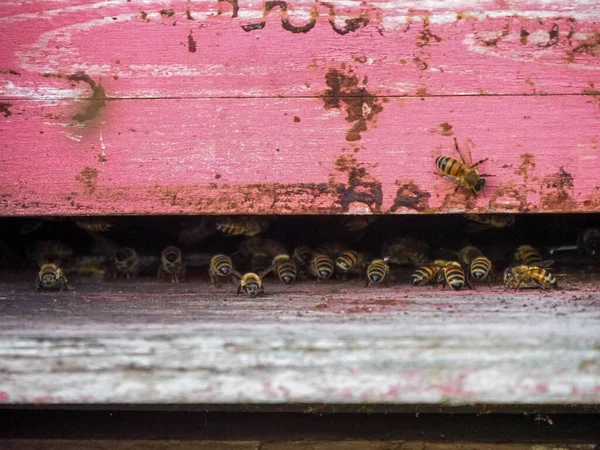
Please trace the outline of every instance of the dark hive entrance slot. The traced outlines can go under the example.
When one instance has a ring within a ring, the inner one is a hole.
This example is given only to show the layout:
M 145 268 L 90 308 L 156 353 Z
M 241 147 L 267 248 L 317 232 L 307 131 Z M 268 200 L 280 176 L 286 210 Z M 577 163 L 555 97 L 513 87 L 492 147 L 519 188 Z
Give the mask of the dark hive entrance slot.
M 142 283 L 160 283 L 179 282 L 226 295 L 234 294 L 238 279 L 235 274 L 257 273 L 258 279 L 246 280 L 248 290 L 281 293 L 283 285 L 291 291 L 311 289 L 322 292 L 343 287 L 363 289 L 369 277 L 370 290 L 380 289 L 387 280 L 387 289 L 411 290 L 432 288 L 422 285 L 440 283 L 439 287 L 468 290 L 470 284 L 477 290 L 503 292 L 506 268 L 521 265 L 539 268 L 538 278 L 549 272 L 555 276 L 558 289 L 575 290 L 582 286 L 594 289 L 600 264 L 600 214 L 576 215 L 530 215 L 332 216 L 244 216 L 61 218 L 9 218 L 0 220 L 0 266 L 3 280 L 19 280 L 25 288 L 32 288 L 37 276 L 45 280 L 63 274 L 75 290 L 122 289 Z M 460 263 L 465 279 L 452 275 L 452 265 L 439 275 L 440 261 Z M 524 256 L 514 255 L 522 244 L 539 250 L 539 256 Z M 521 287 L 529 289 L 554 288 L 554 284 L 542 285 L 526 279 Z M 40 274 L 40 268 L 46 264 L 52 264 L 51 273 Z M 475 260 L 481 255 L 492 265 L 490 276 L 485 261 Z M 208 266 L 215 255 L 222 255 L 213 259 L 212 274 Z M 513 289 L 519 283 L 508 280 Z

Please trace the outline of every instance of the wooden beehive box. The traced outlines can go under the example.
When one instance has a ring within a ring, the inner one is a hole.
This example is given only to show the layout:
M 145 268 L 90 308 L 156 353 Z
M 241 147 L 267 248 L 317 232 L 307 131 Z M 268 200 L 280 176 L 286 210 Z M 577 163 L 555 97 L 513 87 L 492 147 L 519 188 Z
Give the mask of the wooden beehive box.
M 600 212 L 599 138 L 600 134 L 600 5 L 584 1 L 515 0 L 438 2 L 194 0 L 42 1 L 0 3 L 0 216 L 261 214 L 372 214 Z M 495 404 L 596 404 L 600 403 L 599 338 L 596 288 L 588 287 L 585 293 L 552 294 L 543 304 L 537 292 L 500 299 L 470 292 L 466 297 L 425 294 L 416 297 L 392 291 L 357 295 L 342 287 L 331 294 L 287 293 L 280 287 L 256 310 L 249 301 L 223 303 L 223 297 L 199 306 L 202 288 L 155 288 L 131 304 L 127 289 L 83 289 L 74 297 L 55 296 L 33 299 L 16 283 L 3 287 L 4 313 L 1 344 L 0 402 L 15 403 L 378 403 L 470 405 Z M 475 161 L 487 158 L 480 171 L 491 175 L 484 195 L 474 196 L 434 173 L 436 156 L 455 155 L 454 139 Z

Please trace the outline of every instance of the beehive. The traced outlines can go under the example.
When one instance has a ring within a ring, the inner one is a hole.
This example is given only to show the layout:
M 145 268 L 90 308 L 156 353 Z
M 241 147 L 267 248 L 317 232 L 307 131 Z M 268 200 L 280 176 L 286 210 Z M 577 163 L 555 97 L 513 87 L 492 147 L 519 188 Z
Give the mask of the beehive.
M 292 215 L 482 213 L 600 213 L 600 178 L 596 169 L 600 131 L 598 6 L 588 2 L 542 1 L 421 2 L 205 1 L 44 1 L 0 4 L 3 49 L 0 59 L 0 216 L 267 214 Z M 19 283 L 5 283 L 3 290 L 10 303 L 5 305 L 1 401 L 12 403 L 132 402 L 137 403 L 443 403 L 596 404 L 600 399 L 598 363 L 599 327 L 595 284 L 546 299 L 535 291 L 516 296 L 411 294 L 397 290 L 355 293 L 349 288 L 302 288 L 293 295 L 276 285 L 256 310 L 249 301 L 205 294 L 201 287 L 169 288 L 152 284 L 145 287 L 83 286 L 71 296 L 33 296 Z M 477 169 L 491 175 L 484 195 L 476 196 L 439 176 L 434 162 L 441 154 L 458 158 L 453 141 L 475 162 L 487 158 Z M 34 362 L 22 359 L 28 351 L 36 354 Z M 73 314 L 66 321 L 60 305 Z M 48 309 L 50 297 L 59 305 Z

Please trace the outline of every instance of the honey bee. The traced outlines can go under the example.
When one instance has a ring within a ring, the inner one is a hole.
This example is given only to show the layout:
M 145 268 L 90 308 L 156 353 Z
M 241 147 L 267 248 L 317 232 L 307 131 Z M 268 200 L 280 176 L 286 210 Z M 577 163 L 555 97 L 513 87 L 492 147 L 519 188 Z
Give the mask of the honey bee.
M 82 219 L 75 220 L 75 224 L 82 229 L 89 232 L 96 233 L 104 233 L 109 231 L 113 228 L 113 224 L 106 219 L 102 218 L 80 218 Z
M 181 250 L 173 246 L 168 246 L 161 253 L 161 264 L 158 269 L 157 276 L 158 279 L 165 279 L 170 274 L 172 284 L 173 283 L 178 283 L 184 279 L 186 271 L 186 267 L 183 262 Z
M 317 253 L 320 254 L 324 254 L 334 259 L 339 255 L 348 250 L 347 246 L 341 242 L 337 241 L 330 241 L 322 244 L 317 248 L 313 252 L 313 254 Z
M 391 262 L 398 265 L 417 265 L 426 263 L 429 250 L 428 244 L 419 240 L 411 238 L 395 238 L 388 241 L 383 244 L 382 253 Z
M 273 260 L 273 264 L 276 273 L 281 282 L 288 285 L 295 281 L 297 277 L 297 268 L 295 262 L 291 259 L 289 255 L 283 254 L 276 256 Z
M 34 251 L 35 259 L 40 267 L 48 262 L 58 266 L 71 257 L 73 253 L 73 249 L 64 243 L 57 241 L 39 241 L 35 246 Z
M 249 237 L 258 235 L 268 228 L 269 222 L 266 218 L 253 217 L 249 216 L 241 216 L 239 217 L 225 217 L 221 218 L 216 221 L 216 229 L 225 235 L 228 236 L 244 235 Z
M 364 230 L 364 229 L 369 227 L 376 220 L 376 216 L 366 215 L 354 215 L 350 216 L 346 216 L 342 219 L 341 223 L 348 231 L 353 232 Z
M 596 256 L 600 250 L 600 230 L 593 228 L 589 228 L 580 233 L 578 237 L 577 246 L 583 253 L 589 256 Z
M 265 238 L 262 242 L 261 248 L 266 254 L 272 257 L 275 257 L 279 255 L 288 255 L 288 252 L 285 246 L 279 241 L 275 239 L 269 238 Z
M 389 266 L 387 263 L 387 259 L 375 259 L 371 261 L 367 267 L 366 274 L 366 283 L 365 287 L 368 287 L 370 283 L 378 284 L 383 282 L 386 287 L 389 276 Z
M 362 255 L 355 251 L 350 250 L 345 252 L 338 256 L 335 260 L 336 269 L 342 274 L 342 279 L 344 279 L 347 274 L 351 272 L 361 268 L 364 264 L 364 258 Z
M 295 248 L 293 254 L 293 259 L 299 266 L 304 268 L 309 266 L 312 255 L 312 251 L 308 246 L 302 245 Z
M 219 278 L 226 277 L 230 276 L 233 269 L 233 265 L 231 260 L 228 256 L 221 254 L 217 254 L 210 259 L 209 269 L 209 273 L 211 281 L 214 286 L 218 285 Z
M 447 156 L 440 156 L 436 158 L 436 166 L 444 175 L 449 177 L 458 182 L 455 193 L 461 186 L 468 189 L 475 195 L 481 190 L 483 194 L 483 189 L 485 185 L 485 177 L 493 176 L 488 174 L 480 174 L 475 168 L 489 159 L 488 157 L 469 166 L 459 149 L 456 138 L 454 138 L 455 148 L 463 163 L 451 157 Z M 472 163 L 471 155 L 469 150 L 469 163 Z
M 68 282 L 62 270 L 58 265 L 50 263 L 42 265 L 37 276 L 34 286 L 36 292 L 40 289 L 44 289 L 48 290 L 53 289 L 59 289 L 60 291 L 73 289 Z
M 463 266 L 469 268 L 469 275 L 476 280 L 481 281 L 488 279 L 488 283 L 492 267 L 491 261 L 481 253 L 479 249 L 473 246 L 466 246 L 458 253 L 459 259 Z
M 554 288 L 558 288 L 556 279 L 552 273 L 544 268 L 552 264 L 552 261 L 542 261 L 539 266 L 533 266 L 521 265 L 507 268 L 504 272 L 504 280 L 505 290 L 511 287 L 516 287 L 516 291 L 520 288 L 522 284 L 533 282 L 540 288 L 544 290 L 548 290 Z
M 471 287 L 469 282 L 465 275 L 465 273 L 460 263 L 455 261 L 451 261 L 444 265 L 438 273 L 437 278 L 437 282 L 442 284 L 442 290 L 445 289 L 446 283 L 453 289 L 457 291 L 461 289 L 466 285 Z
M 76 273 L 80 275 L 87 275 L 106 274 L 107 272 L 106 268 L 110 263 L 110 259 L 108 256 L 94 255 L 81 256 L 70 260 L 70 263 L 63 268 L 63 273 L 67 274 Z
M 315 253 L 312 257 L 310 264 L 310 270 L 313 275 L 317 277 L 317 281 L 329 279 L 332 275 L 334 270 L 334 262 L 328 255 L 321 253 Z
M 192 245 L 201 242 L 215 232 L 214 225 L 211 221 L 213 219 L 206 217 L 202 217 L 199 222 L 193 221 L 190 223 L 183 224 L 183 228 L 180 231 L 178 237 L 180 242 L 186 245 Z
M 421 286 L 434 283 L 437 279 L 440 270 L 449 262 L 444 260 L 437 260 L 432 263 L 420 266 L 414 271 L 411 277 L 411 284 L 415 286 Z
M 129 247 L 121 247 L 114 252 L 114 279 L 118 276 L 123 276 L 129 279 L 137 275 L 140 267 L 140 259 L 136 251 Z
M 240 279 L 237 289 L 237 295 L 243 292 L 247 296 L 251 298 L 256 298 L 256 297 L 264 294 L 264 288 L 262 280 L 266 274 L 272 270 L 272 267 L 258 274 L 252 272 L 242 275 L 238 272 L 234 270 L 232 271 L 233 275 Z
M 518 247 L 514 255 L 514 258 L 517 263 L 521 263 L 527 266 L 539 266 L 542 261 L 542 257 L 538 250 L 528 245 L 523 245 Z
M 465 214 L 464 217 L 473 223 L 466 226 L 465 230 L 470 233 L 486 230 L 492 228 L 505 228 L 513 226 L 515 222 L 515 214 Z

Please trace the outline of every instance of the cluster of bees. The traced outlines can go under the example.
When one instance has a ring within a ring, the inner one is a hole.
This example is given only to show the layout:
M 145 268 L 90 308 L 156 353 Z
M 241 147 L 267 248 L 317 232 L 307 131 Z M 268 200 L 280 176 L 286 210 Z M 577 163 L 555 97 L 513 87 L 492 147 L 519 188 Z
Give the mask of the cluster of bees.
M 351 277 L 363 277 L 366 287 L 372 284 L 387 284 L 390 277 L 390 266 L 413 266 L 410 283 L 415 286 L 447 286 L 456 291 L 466 287 L 473 289 L 473 283 L 484 282 L 491 286 L 494 264 L 476 247 L 469 245 L 457 251 L 445 250 L 446 259 L 429 259 L 430 249 L 425 241 L 405 237 L 393 238 L 383 243 L 380 256 L 374 258 L 364 253 L 351 249 L 339 242 L 328 242 L 313 248 L 301 244 L 290 252 L 278 239 L 257 235 L 254 220 L 247 221 L 239 218 L 226 225 L 220 223 L 219 228 L 223 234 L 246 236 L 234 253 L 216 255 L 193 253 L 184 255 L 177 246 L 169 246 L 163 249 L 159 256 L 141 255 L 131 247 L 118 247 L 110 258 L 88 257 L 73 259 L 73 250 L 65 244 L 55 241 L 39 241 L 34 253 L 40 269 L 35 281 L 35 290 L 44 289 L 70 290 L 71 286 L 65 276 L 65 272 L 101 273 L 108 279 L 124 278 L 130 279 L 149 269 L 156 270 L 157 279 L 178 283 L 185 280 L 188 267 L 207 266 L 211 283 L 215 286 L 234 280 L 237 284 L 237 293 L 253 298 L 264 294 L 263 279 L 272 272 L 282 284 L 289 285 L 300 279 L 312 278 L 319 283 L 334 277 L 344 280 Z M 513 263 L 503 271 L 503 282 L 505 289 L 534 285 L 544 290 L 558 288 L 556 277 L 548 268 L 554 261 L 543 260 L 540 252 L 531 246 L 523 244 L 514 251 Z M 591 228 L 583 234 L 587 241 L 600 242 L 600 231 Z
M 446 284 L 456 291 L 460 290 L 465 286 L 473 289 L 473 282 L 487 281 L 488 285 L 491 285 L 492 271 L 492 263 L 490 259 L 482 254 L 480 250 L 473 246 L 466 246 L 457 253 L 458 261 L 436 260 L 431 263 L 419 265 L 413 273 L 411 279 L 411 283 L 416 286 L 420 286 L 429 284 L 442 285 L 444 289 Z M 513 287 L 517 290 L 523 286 L 531 283 L 544 290 L 558 288 L 556 277 L 546 268 L 552 265 L 554 261 L 550 260 L 543 261 L 540 252 L 529 245 L 522 245 L 515 250 L 514 257 L 514 264 L 505 269 L 503 275 L 503 281 L 505 289 Z

